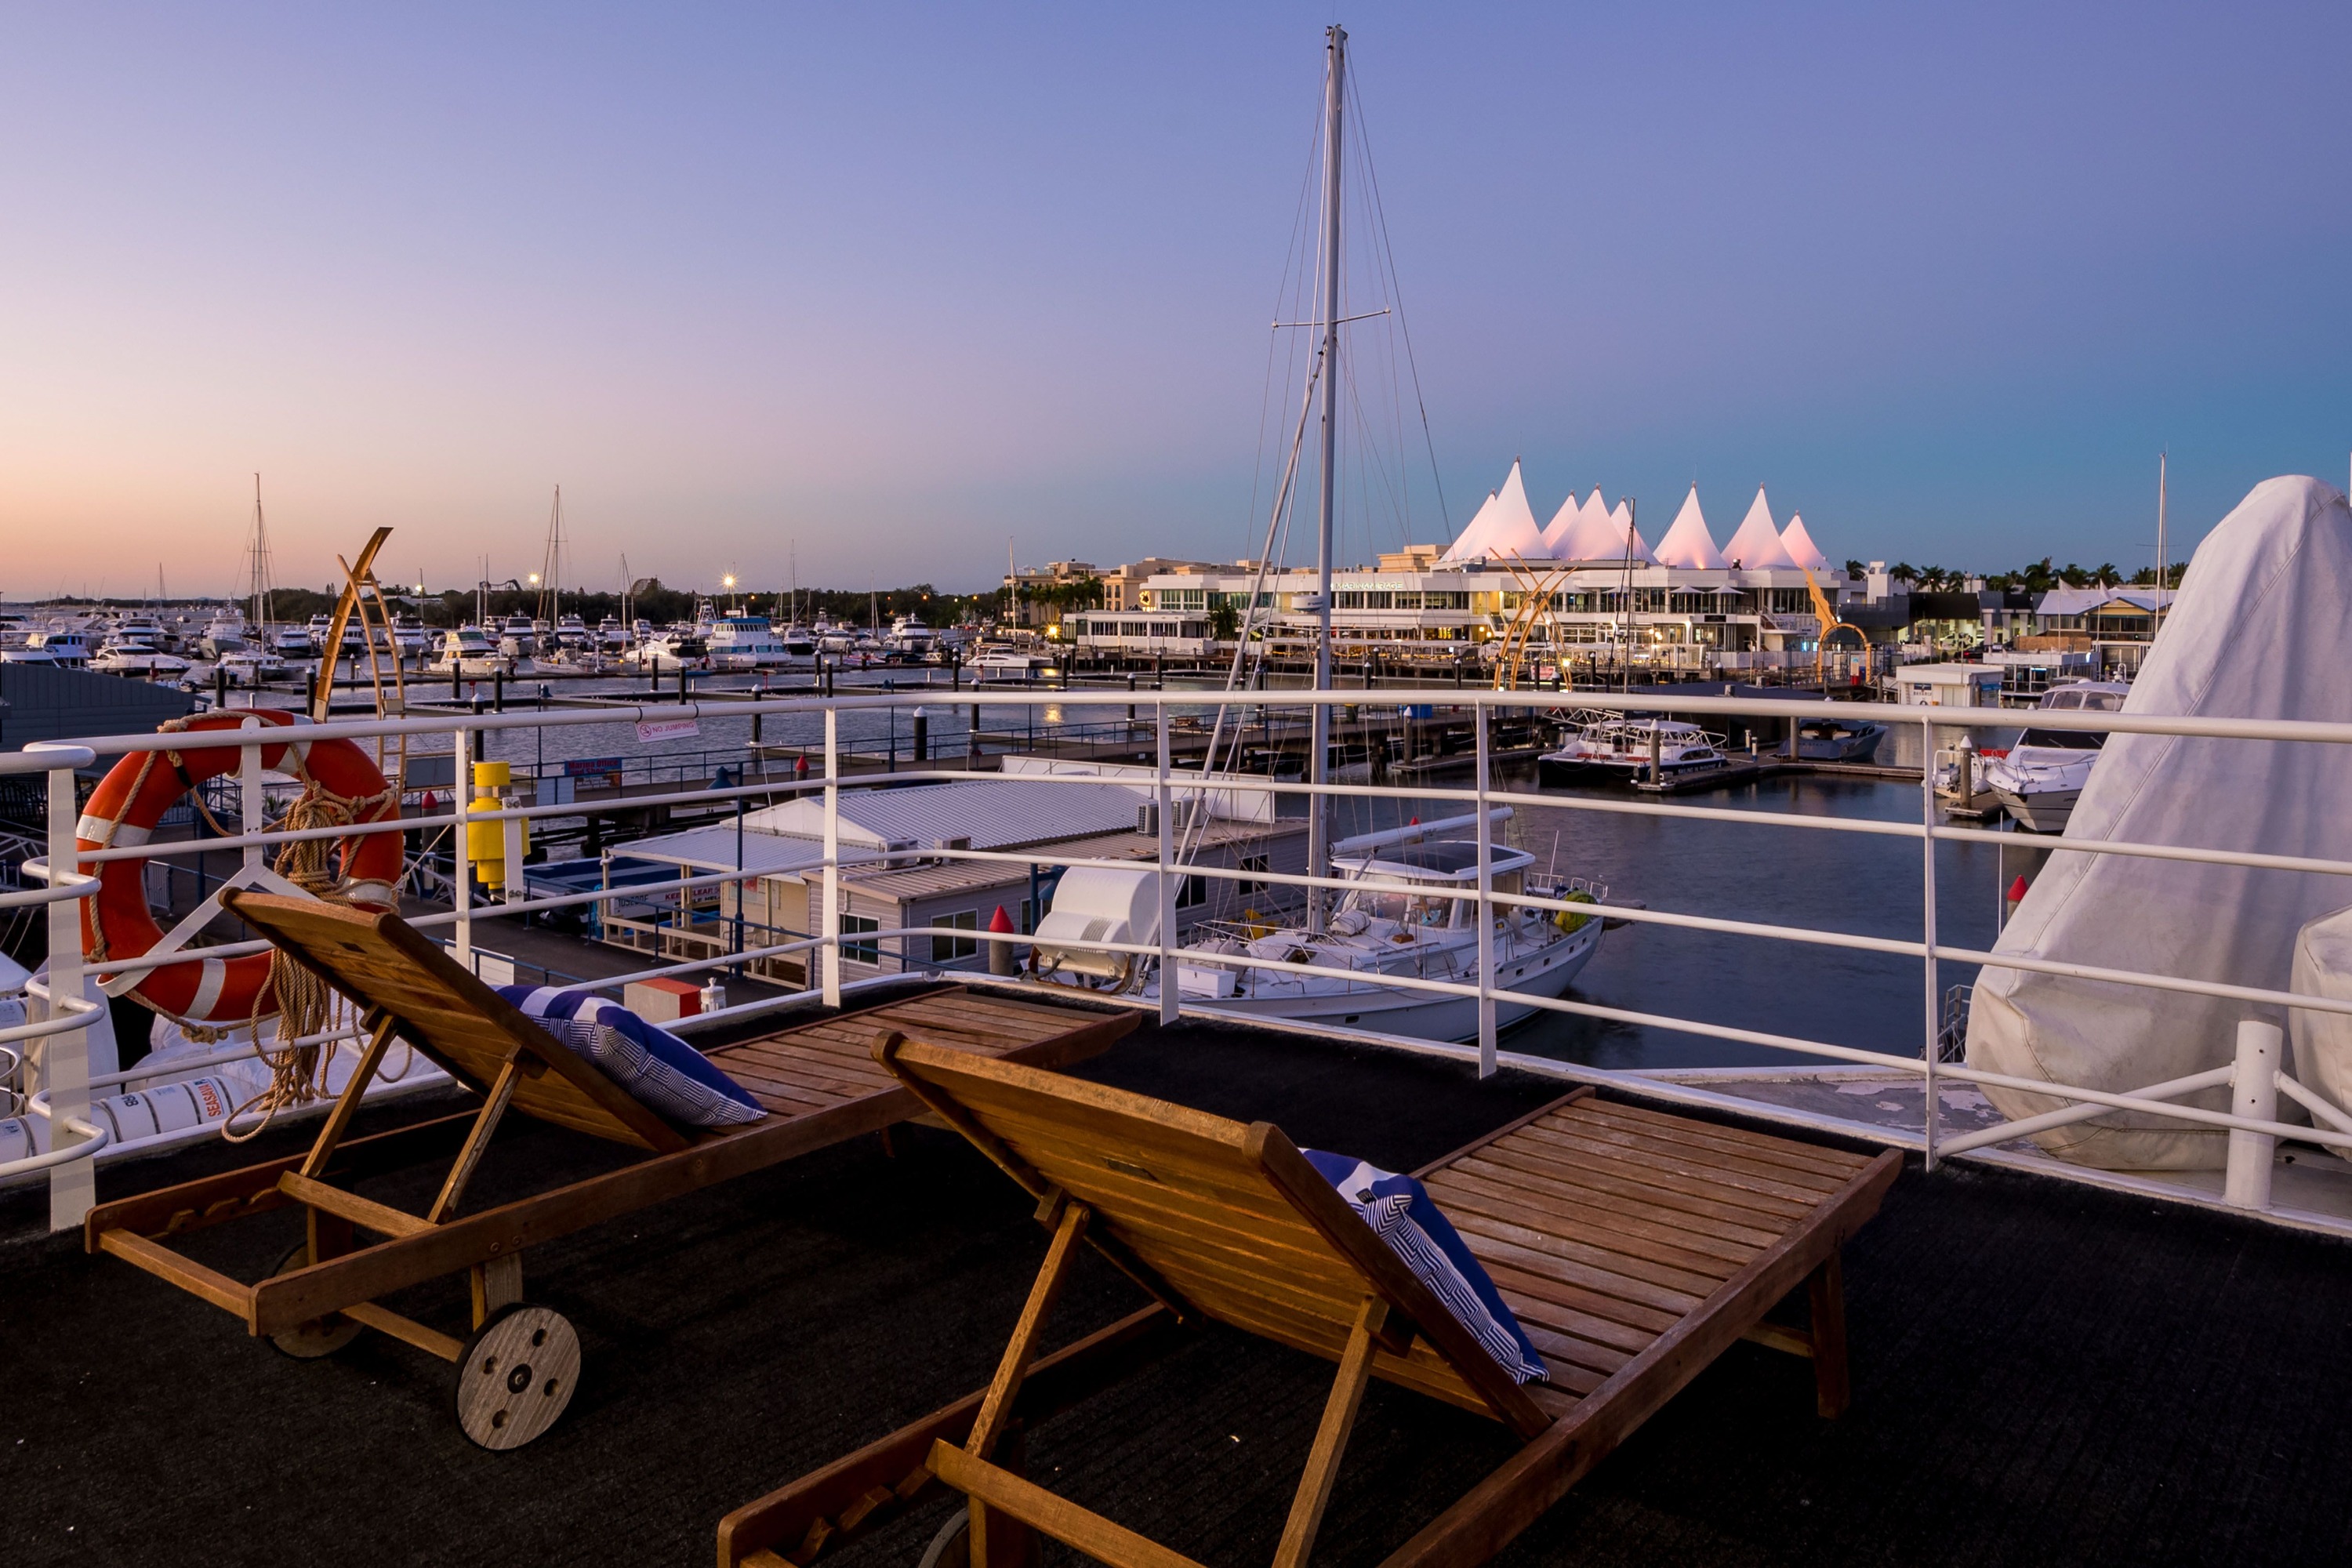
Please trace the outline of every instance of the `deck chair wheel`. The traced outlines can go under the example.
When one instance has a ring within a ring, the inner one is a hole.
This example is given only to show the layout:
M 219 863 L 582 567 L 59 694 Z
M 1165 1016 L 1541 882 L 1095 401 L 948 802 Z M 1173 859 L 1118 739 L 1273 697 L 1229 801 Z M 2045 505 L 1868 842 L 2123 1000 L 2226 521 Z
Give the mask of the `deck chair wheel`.
M 919 1559 L 919 1568 L 968 1568 L 969 1555 L 970 1507 L 959 1505 L 933 1536 Z
M 529 1444 L 550 1429 L 571 1402 L 580 1372 L 581 1353 L 577 1333 L 564 1316 L 545 1307 L 518 1302 L 491 1316 L 468 1342 L 457 1365 L 454 1392 L 456 1413 L 462 1430 L 477 1446 L 499 1452 Z
M 362 1324 L 338 1313 L 331 1313 L 268 1337 L 278 1352 L 295 1359 L 320 1359 L 344 1349 L 362 1331 Z M 307 1240 L 289 1249 L 271 1271 L 272 1277 L 281 1276 L 310 1265 L 310 1246 Z

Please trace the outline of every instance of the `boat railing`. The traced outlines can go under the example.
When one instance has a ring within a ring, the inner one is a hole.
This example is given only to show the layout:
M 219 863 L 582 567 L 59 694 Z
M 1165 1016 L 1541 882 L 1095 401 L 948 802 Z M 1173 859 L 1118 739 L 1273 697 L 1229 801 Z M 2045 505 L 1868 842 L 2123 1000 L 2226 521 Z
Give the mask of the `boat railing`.
M 1811 1125 L 1917 1151 L 1929 1170 L 1955 1156 L 2017 1162 L 2016 1140 L 2118 1109 L 2234 1134 L 2225 1202 L 2250 1211 L 2352 1233 L 2352 1223 L 2272 1204 L 2267 1173 L 2279 1140 L 2352 1151 L 2352 1118 L 2281 1068 L 2279 1010 L 2352 1014 L 2352 1000 L 1971 948 L 1939 934 L 1937 849 L 1945 844 L 2016 845 L 2015 836 L 1941 820 L 1932 766 L 1922 770 L 1916 816 L 1895 821 L 1594 795 L 1538 794 L 1498 784 L 1489 765 L 1495 725 L 1527 713 L 1530 693 L 1440 689 L 1399 694 L 1409 706 L 1449 712 L 1473 728 L 1475 777 L 1466 787 L 1251 779 L 1251 790 L 1312 803 L 1340 798 L 1473 807 L 1470 835 L 1492 846 L 1491 813 L 1507 805 L 1737 826 L 1756 834 L 1833 833 L 1916 845 L 1917 935 L 1850 931 L 1649 907 L 1587 887 L 1591 902 L 1474 881 L 1463 894 L 1491 910 L 1598 915 L 1613 923 L 1877 955 L 1916 965 L 1920 984 L 1915 1037 L 1868 1047 L 1669 1011 L 1511 991 L 1512 1006 L 1708 1039 L 1914 1080 L 1924 1093 L 1920 1124 L 1892 1127 L 1742 1098 L 1705 1086 L 1501 1048 L 1490 919 L 1481 921 L 1481 957 L 1450 973 L 1363 970 L 1226 952 L 1219 965 L 1470 1000 L 1479 1015 L 1475 1040 L 1460 1046 L 1260 1019 L 1266 1026 L 1327 1032 L 1475 1064 L 1618 1086 L 1639 1095 Z M 257 731 L 104 736 L 0 753 L 0 775 L 40 774 L 46 793 L 46 855 L 23 866 L 26 887 L 0 894 L 0 909 L 45 909 L 53 954 L 46 1017 L 0 1030 L 1 1068 L 38 1041 L 37 1106 L 54 1131 L 49 1152 L 0 1167 L 0 1180 L 45 1173 L 54 1226 L 74 1226 L 94 1199 L 91 1160 L 109 1142 L 92 1115 L 86 1021 L 105 1005 L 82 955 L 78 902 L 95 889 L 94 868 L 110 859 L 233 853 L 249 867 L 286 843 L 387 830 L 440 839 L 448 856 L 453 907 L 415 918 L 464 960 L 494 944 L 500 922 L 644 899 L 642 885 L 543 895 L 531 888 L 520 841 L 525 823 L 681 808 L 719 812 L 813 794 L 823 800 L 823 858 L 795 873 L 821 885 L 821 929 L 803 935 L 765 928 L 645 952 L 646 969 L 578 983 L 604 990 L 651 976 L 706 976 L 788 958 L 808 977 L 800 990 L 723 1009 L 720 1018 L 813 1001 L 836 1005 L 860 987 L 954 965 L 908 963 L 909 943 L 945 939 L 984 960 L 992 943 L 1030 947 L 1030 936 L 942 925 L 845 930 L 845 874 L 862 863 L 840 840 L 842 787 L 881 780 L 849 773 L 841 721 L 849 713 L 940 703 L 936 689 L 327 722 L 306 730 L 307 738 L 404 736 L 410 758 L 440 745 L 461 780 L 493 732 L 746 715 L 818 715 L 824 733 L 809 776 L 691 782 L 633 795 L 475 808 L 464 802 L 358 828 L 271 829 L 80 852 L 74 837 L 82 789 L 98 755 L 235 746 L 248 821 L 267 819 Z M 2127 1092 L 2017 1077 L 1968 1066 L 1952 965 L 2000 967 L 2238 1003 L 2248 1012 L 2225 1066 Z M 956 704 L 984 708 L 1137 709 L 1157 765 L 1128 779 L 1159 796 L 1160 852 L 1145 860 L 1093 858 L 1044 844 L 1001 851 L 935 847 L 926 858 L 982 864 L 1162 869 L 1157 942 L 1067 941 L 1173 973 L 1178 889 L 1190 878 L 1246 882 L 1296 901 L 1369 887 L 1425 894 L 1423 885 L 1367 876 L 1326 876 L 1185 859 L 1176 800 L 1199 776 L 1171 763 L 1180 709 L 1196 711 L 1213 692 L 961 691 Z M 2352 745 L 2352 724 L 2052 711 L 2035 717 L 2048 728 Z M 2352 877 L 2352 859 L 2068 837 L 2065 851 Z M 1817 700 L 1577 693 L 1586 708 L 1777 721 L 1819 716 Z M 1955 732 L 2014 727 L 2008 710 L 1876 708 L 1874 720 L 1915 732 L 1916 755 L 1932 759 Z M 2059 1104 L 2049 1114 L 1989 1126 L 1948 1121 L 1943 1089 L 2016 1089 Z M 497 885 L 479 889 L 463 826 L 498 824 L 507 844 Z M 2042 1158 L 2036 1169 L 2206 1202 L 2202 1189 L 2157 1177 L 2084 1171 Z M 1155 1001 L 1102 991 L 1104 1002 L 1155 1007 L 1164 1021 L 1217 1012 L 1165 984 Z M 1247 706 L 1288 709 L 1360 703 L 1361 692 L 1254 692 Z M 737 867 L 665 883 L 680 891 L 757 882 L 761 873 Z M 970 779 L 965 770 L 911 766 L 888 778 L 895 784 Z M 123 977 L 179 960 L 155 955 L 106 961 L 107 975 Z M 2185 1097 L 2227 1084 L 2235 1090 L 2229 1110 L 2183 1103 Z M 1078 772 L 1026 775 L 1039 784 L 1098 785 L 1098 778 Z M 207 958 L 267 950 L 248 941 L 206 947 Z M 871 976 L 845 974 L 845 959 L 877 954 Z M 2280 1120 L 2281 1097 L 2309 1112 L 2309 1125 Z

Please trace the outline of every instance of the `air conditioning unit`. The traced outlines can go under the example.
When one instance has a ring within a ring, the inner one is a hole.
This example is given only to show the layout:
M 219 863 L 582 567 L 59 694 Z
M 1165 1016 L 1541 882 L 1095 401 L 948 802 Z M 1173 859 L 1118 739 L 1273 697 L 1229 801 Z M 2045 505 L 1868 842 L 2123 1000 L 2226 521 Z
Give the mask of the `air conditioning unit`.
M 1171 823 L 1172 831 L 1181 833 L 1189 830 L 1198 820 L 1202 803 L 1196 799 L 1180 799 L 1171 804 Z M 1160 832 L 1158 802 L 1150 801 L 1138 805 L 1136 832 L 1142 836 L 1156 837 Z

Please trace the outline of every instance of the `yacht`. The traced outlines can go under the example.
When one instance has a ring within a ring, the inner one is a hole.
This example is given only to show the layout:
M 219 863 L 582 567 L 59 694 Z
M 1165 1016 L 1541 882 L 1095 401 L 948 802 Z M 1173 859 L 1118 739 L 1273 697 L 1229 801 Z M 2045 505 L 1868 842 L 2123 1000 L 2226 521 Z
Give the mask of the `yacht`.
M 556 622 L 551 634 L 556 645 L 562 649 L 575 651 L 589 647 L 593 640 L 593 635 L 578 614 L 565 614 Z
M 300 626 L 286 626 L 276 629 L 269 637 L 268 645 L 270 651 L 282 660 L 291 663 L 309 661 L 319 657 L 320 651 L 310 630 Z
M 469 625 L 445 632 L 438 657 L 427 667 L 430 671 L 442 674 L 490 675 L 513 668 L 514 662 L 481 628 Z
M 1978 774 L 2011 816 L 2028 830 L 2042 833 L 2063 833 L 2106 737 L 2099 732 L 2028 728 L 2006 752 L 1983 752 Z M 2043 711 L 2120 711 L 2129 687 L 2116 682 L 2076 681 L 2053 687 L 2042 694 L 2037 709 Z
M 79 626 L 67 626 L 37 631 L 27 634 L 22 647 L 0 650 L 0 662 L 80 668 L 89 664 L 95 650 L 89 631 Z
M 1805 719 L 1800 722 L 1796 755 L 1802 761 L 1842 763 L 1870 763 L 1888 730 L 1884 723 L 1839 718 Z
M 185 675 L 190 667 L 187 660 L 163 651 L 152 639 L 134 632 L 118 629 L 89 660 L 89 668 L 97 672 L 152 680 L 161 678 L 175 678 Z
M 209 617 L 199 640 L 199 648 L 209 658 L 219 659 L 229 654 L 244 651 L 252 646 L 252 632 L 242 614 L 232 607 Z
M 1704 731 L 1696 725 L 1649 715 L 1629 715 L 1611 711 L 1589 710 L 1571 715 L 1561 748 L 1539 757 L 1539 782 L 1546 786 L 1607 779 L 1631 783 L 1648 780 L 1654 764 L 1660 776 L 1678 776 L 1727 765 L 1721 736 Z
M 530 658 L 541 649 L 538 626 L 530 617 L 517 613 L 507 617 L 499 626 L 497 639 L 498 651 L 511 660 L 518 661 Z
M 419 616 L 412 612 L 401 612 L 394 616 L 389 627 L 389 633 L 393 645 L 402 658 L 421 658 L 434 647 L 436 639 L 424 626 Z
M 1478 976 L 1477 846 L 1468 839 L 1426 839 L 1421 835 L 1463 825 L 1456 820 L 1362 836 L 1336 845 L 1331 863 L 1338 876 L 1373 883 L 1347 891 L 1319 933 L 1297 923 L 1203 921 L 1171 962 L 1183 1001 L 1240 1014 L 1360 1028 L 1431 1040 L 1466 1041 L 1480 1033 L 1477 999 L 1391 987 L 1375 976 L 1402 976 L 1474 985 Z M 1508 1026 L 1537 1010 L 1511 995 L 1559 997 L 1597 952 L 1604 923 L 1599 914 L 1496 906 L 1492 943 L 1496 1026 Z M 1579 880 L 1556 884 L 1528 877 L 1535 857 L 1521 849 L 1496 843 L 1489 850 L 1495 892 L 1597 904 L 1607 890 Z M 1087 872 L 1076 868 L 1064 876 L 1039 938 L 1040 976 L 1050 978 L 1056 964 L 1084 970 L 1088 958 L 1052 951 L 1055 914 L 1084 915 Z M 1241 958 L 1345 970 L 1365 977 L 1297 973 L 1234 963 Z M 1139 987 L 1154 1000 L 1170 977 L 1161 973 Z M 1096 874 L 1109 880 L 1135 875 L 1121 871 Z
M 701 635 L 695 630 L 674 627 L 647 633 L 625 658 L 624 662 L 638 668 L 655 670 L 702 665 L 709 650 Z
M 216 675 L 231 687 L 252 688 L 286 677 L 288 671 L 284 663 L 265 649 L 248 647 L 228 651 L 219 657 L 214 667 Z
M 777 635 L 767 616 L 745 614 L 716 617 L 708 633 L 709 658 L 714 668 L 740 670 L 805 669 L 814 668 L 814 647 L 803 639 L 796 647 L 785 636 Z
M 888 646 L 906 658 L 918 660 L 929 658 L 937 650 L 938 635 L 915 615 L 902 615 L 895 619 L 886 639 Z
M 603 617 L 593 635 L 594 644 L 601 651 L 616 654 L 625 649 L 632 640 L 630 633 L 616 616 L 608 615 Z

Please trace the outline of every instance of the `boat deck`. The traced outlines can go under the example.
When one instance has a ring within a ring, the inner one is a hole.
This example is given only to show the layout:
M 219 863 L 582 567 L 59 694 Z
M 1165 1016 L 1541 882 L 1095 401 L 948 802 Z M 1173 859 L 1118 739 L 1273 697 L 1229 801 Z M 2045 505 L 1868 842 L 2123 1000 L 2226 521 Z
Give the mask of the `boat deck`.
M 901 1128 L 890 1145 L 868 1136 L 539 1248 L 526 1289 L 574 1321 L 586 1345 L 582 1394 L 547 1438 L 505 1456 L 473 1448 L 453 1423 L 448 1367 L 375 1336 L 325 1362 L 293 1362 L 236 1332 L 215 1311 L 66 1237 L 43 1237 L 39 1188 L 0 1194 L 1 1283 L 12 1446 L 0 1543 L 10 1564 L 153 1561 L 303 1564 L 352 1556 L 443 1563 L 704 1563 L 722 1513 L 985 1382 L 1046 1246 L 1026 1198 L 949 1134 Z M 1497 1560 L 1508 1563 L 2312 1563 L 2352 1555 L 2339 1479 L 2352 1463 L 2352 1369 L 2342 1355 L 2347 1243 L 2192 1207 L 1969 1164 L 1905 1176 L 1844 1255 L 1854 1404 L 1838 1422 L 1817 1418 L 1806 1363 L 1755 1345 L 1736 1345 Z M 1209 1563 L 1268 1561 L 1328 1386 L 1328 1367 L 1275 1347 L 1215 1332 L 1034 1436 L 1029 1455 L 1060 1489 Z M 1231 1116 L 1276 1120 L 1299 1142 L 1409 1169 L 1558 1096 L 1559 1083 L 1508 1072 L 1482 1085 L 1455 1063 L 1236 1025 L 1141 1029 L 1078 1072 Z M 1316 1561 L 1372 1563 L 1497 1463 L 1509 1439 L 1489 1422 L 1377 1385 L 1348 1452 Z M 500 1138 L 478 1180 L 492 1192 L 601 1170 L 625 1153 L 536 1125 Z M 100 1171 L 101 1195 L 115 1195 L 284 1152 L 301 1131 L 235 1151 L 213 1144 Z M 1050 1339 L 1065 1343 L 1132 1309 L 1134 1288 L 1090 1258 L 1067 1289 Z M 935 1505 L 827 1562 L 910 1564 L 942 1514 Z M 267 1217 L 216 1232 L 219 1268 L 257 1272 L 288 1244 Z M 391 1177 L 388 1198 L 429 1195 L 437 1167 Z M 446 1292 L 427 1292 L 414 1310 L 456 1320 Z M 426 1113 L 415 1104 L 366 1112 L 374 1126 Z

